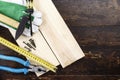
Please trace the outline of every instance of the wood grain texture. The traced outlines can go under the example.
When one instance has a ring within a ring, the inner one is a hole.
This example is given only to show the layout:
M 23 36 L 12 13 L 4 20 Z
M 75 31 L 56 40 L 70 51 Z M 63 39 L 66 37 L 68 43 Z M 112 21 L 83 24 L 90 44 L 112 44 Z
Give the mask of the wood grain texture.
M 45 1 L 39 0 L 34 0 L 34 5 L 37 10 L 41 11 L 41 12 L 43 15 L 43 21 L 44 21 L 42 25 L 40 26 L 40 30 L 48 43 L 56 56 L 58 59 L 58 60 L 61 64 L 63 68 L 78 60 L 83 57 L 84 57 L 84 54 L 78 44 L 74 38 L 72 34 L 65 23 L 61 16 L 55 7 L 51 0 L 43 0 Z
M 0 13 L 0 22 L 2 22 L 6 24 L 15 28 L 18 28 L 19 22 L 16 21 Z
M 95 26 L 116 25 L 120 25 L 120 1 L 118 0 L 53 0 L 53 1 L 55 4 L 60 13 L 66 22 L 69 26 Z
M 91 80 L 95 79 L 100 80 L 118 80 L 120 79 L 119 74 L 120 76 L 120 68 L 119 70 L 120 64 L 120 54 L 119 56 L 120 51 L 119 46 L 106 45 L 102 46 L 100 45 L 103 43 L 97 44 L 99 45 L 94 44 L 90 45 L 85 44 L 82 43 L 82 49 L 84 50 L 86 57 L 76 62 L 70 66 L 64 69 L 63 70 L 60 66 L 57 73 L 48 72 L 48 73 L 42 76 L 37 78 L 34 73 L 29 73 L 29 74 L 25 76 L 22 74 L 15 74 L 7 72 L 1 71 L 0 72 L 1 76 L 0 77 L 1 80 L 11 80 L 15 79 L 20 80 L 53 80 L 74 80 L 72 79 L 79 80 Z M 1 28 L 0 29 L 0 36 L 1 36 L 15 43 L 14 39 L 12 37 L 8 31 L 7 29 Z M 0 46 L 0 53 L 2 53 L 8 55 L 12 55 L 22 57 L 13 51 L 1 45 Z M 0 64 L 3 65 L 8 65 L 12 67 L 21 67 L 21 65 L 19 65 L 16 63 L 9 62 L 1 60 L 0 59 Z M 74 36 L 80 36 L 79 34 L 75 34 L 74 30 L 77 30 L 73 28 L 72 29 L 70 28 L 73 33 L 74 31 Z M 85 37 L 90 34 L 85 34 L 87 35 L 84 37 L 80 37 L 82 38 L 86 38 L 88 37 Z M 80 40 L 77 37 L 78 42 L 81 44 Z M 85 28 L 89 30 L 87 31 L 92 31 L 92 29 Z M 119 38 L 115 37 L 113 37 L 117 40 Z M 109 33 L 111 32 L 107 31 L 105 32 L 111 34 Z M 82 31 L 84 29 L 78 29 Z M 98 37 L 95 35 L 94 35 L 94 36 Z M 103 37 L 103 35 L 100 36 Z M 111 36 L 110 34 L 109 37 Z M 112 27 L 111 29 L 113 29 Z M 85 46 L 83 45 L 87 45 Z M 7 77 L 6 75 L 7 73 Z M 4 34 L 5 33 L 7 34 Z
M 44 39 L 41 33 L 39 31 L 35 33 L 35 35 L 34 33 L 32 37 L 27 37 L 23 35 L 20 36 L 19 39 L 16 40 L 16 41 L 20 47 L 24 48 L 25 50 L 25 46 L 26 47 L 28 46 L 24 43 L 22 42 L 24 42 L 28 43 L 29 41 L 29 39 L 33 39 L 34 40 L 36 45 L 36 49 L 34 50 L 35 49 L 31 49 L 31 52 L 36 55 L 49 62 L 56 66 L 60 65 L 59 64 L 59 63 L 53 53 Z M 1 16 L 0 21 L 14 27 L 15 28 L 17 28 L 19 24 L 20 23 L 8 17 L 1 14 L 0 13 L 0 18 Z M 9 28 L 10 31 L 13 37 L 15 38 L 16 30 L 12 29 L 14 28 Z
M 119 19 L 120 17 L 119 10 L 111 7 L 105 7 L 108 6 L 113 6 L 113 5 L 112 1 L 116 1 L 118 5 L 119 8 L 120 4 L 120 1 L 118 0 L 54 0 L 53 1 L 66 22 L 74 36 L 80 45 L 86 56 L 83 59 L 79 60 L 73 64 L 68 67 L 64 69 L 60 68 L 56 74 L 50 72 L 38 78 L 32 73 L 30 73 L 27 75 L 26 76 L 22 74 L 14 74 L 1 71 L 0 72 L 0 80 L 120 80 L 120 54 L 120 32 Z M 4 37 L 9 40 L 15 43 L 14 39 L 10 35 L 8 30 L 4 28 L 0 28 L 0 36 Z M 7 48 L 0 45 L 0 53 L 3 53 L 7 55 L 16 55 L 15 53 Z M 20 65 L 13 63 L 7 62 L 0 60 L 0 64 L 8 65 L 15 67 L 20 67 Z M 86 17 L 92 15 L 92 12 L 96 14 L 103 15 L 105 16 L 104 21 L 102 18 L 100 21 L 99 16 L 97 19 L 97 15 L 94 19 L 94 17 Z M 103 5 L 103 4 L 105 5 L 98 8 L 94 7 L 98 5 L 102 5 Z M 87 16 L 82 16 L 83 12 L 85 14 L 87 14 Z M 113 17 L 109 15 L 113 15 L 118 17 Z M 99 3 L 99 4 L 96 3 L 96 1 L 100 2 Z M 87 10 L 90 11 L 88 14 Z M 111 3 L 111 4 L 109 3 L 110 1 Z M 17 56 L 21 56 L 19 55 L 17 55 Z M 90 8 L 88 7 L 91 6 Z

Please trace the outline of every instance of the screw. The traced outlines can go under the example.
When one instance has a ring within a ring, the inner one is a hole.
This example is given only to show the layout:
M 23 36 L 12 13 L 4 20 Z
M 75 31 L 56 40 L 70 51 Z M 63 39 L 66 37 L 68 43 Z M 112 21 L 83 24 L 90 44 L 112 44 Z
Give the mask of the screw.
M 36 45 L 33 39 L 28 40 L 30 41 L 32 45 L 36 48 Z
M 28 47 L 33 49 L 36 50 L 30 43 L 26 43 L 25 41 L 22 42 L 28 46 Z
M 23 47 L 28 50 L 29 53 L 31 50 L 31 49 L 26 46 Z

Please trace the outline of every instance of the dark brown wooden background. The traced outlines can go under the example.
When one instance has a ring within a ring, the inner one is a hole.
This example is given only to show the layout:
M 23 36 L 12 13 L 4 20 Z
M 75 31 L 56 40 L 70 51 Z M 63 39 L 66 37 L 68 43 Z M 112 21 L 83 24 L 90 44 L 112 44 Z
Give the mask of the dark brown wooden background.
M 73 64 L 64 69 L 62 69 L 59 65 L 59 69 L 57 73 L 48 72 L 48 73 L 38 78 L 32 73 L 27 74 L 29 75 L 17 74 L 10 73 L 8 72 L 0 71 L 0 80 L 120 80 L 120 0 L 53 0 L 54 3 L 57 8 L 67 24 L 72 32 L 74 36 L 80 45 L 86 56 Z M 2 36 L 11 41 L 15 43 L 14 39 L 11 36 L 7 29 L 1 27 L 0 30 L 0 36 Z M 0 53 L 8 55 L 12 55 L 21 56 L 19 55 L 13 51 L 1 45 L 0 46 Z M 16 63 L 0 60 L 0 64 L 4 65 L 8 65 L 12 67 L 22 67 Z

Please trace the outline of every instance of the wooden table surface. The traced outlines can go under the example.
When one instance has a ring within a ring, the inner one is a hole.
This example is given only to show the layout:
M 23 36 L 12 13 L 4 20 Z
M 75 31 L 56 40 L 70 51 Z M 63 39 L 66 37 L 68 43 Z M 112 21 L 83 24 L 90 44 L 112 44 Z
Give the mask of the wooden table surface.
M 0 80 L 120 80 L 120 1 L 118 0 L 53 0 L 57 8 L 63 17 L 70 29 L 76 39 L 84 52 L 86 56 L 83 58 L 77 61 L 71 65 L 64 69 L 62 69 L 60 65 L 58 70 L 57 73 L 49 72 L 44 75 L 40 77 L 36 77 L 35 73 L 30 73 L 26 75 L 20 74 L 16 74 L 8 72 L 0 71 Z M 0 36 L 1 36 L 16 44 L 16 43 L 8 30 L 2 27 L 0 27 Z M 24 58 L 24 57 L 9 49 L 2 45 L 0 45 L 0 52 L 1 54 L 18 56 Z M 0 65 L 8 65 L 12 67 L 23 67 L 17 63 L 8 61 L 0 60 Z

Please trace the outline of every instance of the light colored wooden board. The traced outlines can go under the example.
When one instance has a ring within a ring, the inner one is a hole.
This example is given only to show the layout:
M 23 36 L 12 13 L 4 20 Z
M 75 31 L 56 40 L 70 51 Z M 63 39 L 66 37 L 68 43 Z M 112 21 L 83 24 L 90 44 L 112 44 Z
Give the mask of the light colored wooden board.
M 17 28 L 19 24 L 20 23 L 16 21 L 0 13 L 0 21 L 4 23 L 9 24 L 9 25 L 15 27 L 13 28 Z
M 40 32 L 36 32 L 35 35 L 34 33 L 32 37 L 28 37 L 21 35 L 16 41 L 20 47 L 24 48 L 26 46 L 23 42 L 24 40 L 27 44 L 27 41 L 28 43 L 30 38 L 34 39 L 36 46 L 36 50 L 31 49 L 33 50 L 31 52 L 38 56 L 51 63 L 56 66 L 60 65 L 59 64 L 58 60 L 56 58 L 53 53 L 44 39 L 41 33 Z M 0 21 L 3 21 L 1 22 L 6 23 L 12 26 L 13 26 L 13 22 L 14 23 L 14 27 L 16 27 L 17 28 L 19 24 L 20 23 L 8 17 L 1 14 L 0 15 Z M 14 38 L 15 38 L 15 36 L 16 30 L 12 29 L 14 28 L 6 27 L 9 28 L 10 31 Z
M 17 38 L 17 41 L 16 41 L 20 47 L 25 48 L 23 47 L 27 45 L 23 44 L 23 41 L 27 41 L 28 42 L 30 38 L 34 39 L 35 42 L 37 47 L 36 46 L 36 50 L 32 50 L 32 53 L 47 61 L 56 66 L 58 66 L 60 64 L 51 50 L 44 39 L 40 32 L 35 33 L 32 37 L 30 37 L 20 36 L 18 40 Z M 15 34 L 16 31 L 12 29 L 9 29 L 12 34 L 14 37 L 15 38 L 14 34 Z M 39 76 L 43 75 L 45 73 L 37 72 L 36 71 L 36 75 Z M 37 64 L 31 60 L 29 61 L 33 64 Z
M 24 46 L 26 46 L 23 42 L 23 41 L 28 42 L 29 42 L 30 37 L 31 38 L 35 41 L 36 47 L 35 49 L 37 50 L 33 50 L 32 48 L 32 53 L 34 53 L 36 55 L 49 62 L 56 66 L 60 65 L 59 64 L 59 63 L 56 58 L 47 44 L 40 32 L 36 32 L 35 35 L 34 33 L 32 37 L 20 36 L 20 38 L 16 40 L 16 41 L 20 47 L 24 48 Z M 13 32 L 13 31 L 12 30 L 12 32 Z
M 42 12 L 43 16 L 43 23 L 41 27 L 40 25 L 40 30 L 44 36 L 54 53 L 57 57 L 63 68 L 64 67 L 65 67 L 69 65 L 79 59 L 83 57 L 84 57 L 84 53 L 83 52 L 74 38 L 69 29 L 65 23 L 61 16 L 55 7 L 52 1 L 53 0 L 34 0 L 34 5 L 36 9 Z

